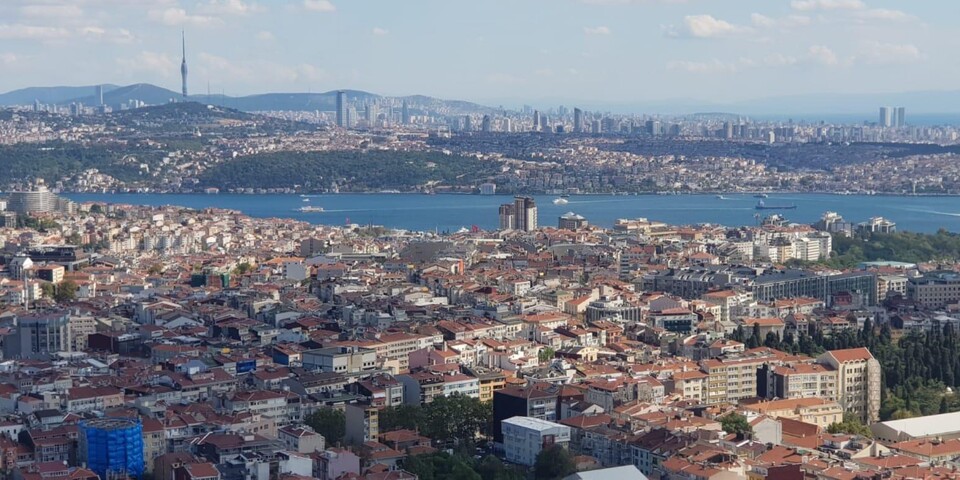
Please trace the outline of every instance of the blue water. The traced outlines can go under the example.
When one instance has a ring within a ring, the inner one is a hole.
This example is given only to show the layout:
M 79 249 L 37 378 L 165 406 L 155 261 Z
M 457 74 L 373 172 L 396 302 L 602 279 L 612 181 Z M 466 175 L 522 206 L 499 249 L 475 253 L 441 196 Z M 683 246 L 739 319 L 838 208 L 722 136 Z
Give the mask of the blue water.
M 559 215 L 571 211 L 586 217 L 590 223 L 609 227 L 616 219 L 643 217 L 672 224 L 712 223 L 733 226 L 756 224 L 755 214 L 779 213 L 796 223 L 814 223 L 826 211 L 839 212 L 847 221 L 862 222 L 873 216 L 881 216 L 897 222 L 898 229 L 920 232 L 934 232 L 941 228 L 960 233 L 960 197 L 929 197 L 834 195 L 823 194 L 775 194 L 764 200 L 767 205 L 797 205 L 795 210 L 757 212 L 754 208 L 757 200 L 750 195 L 725 195 L 725 201 L 711 195 L 571 196 L 567 205 L 553 205 L 554 196 L 536 196 L 540 226 L 555 226 Z M 66 194 L 75 201 L 159 206 L 172 205 L 198 209 L 210 207 L 234 209 L 254 217 L 277 217 L 292 218 L 317 224 L 340 225 L 345 223 L 370 224 L 415 230 L 453 231 L 475 225 L 483 229 L 495 229 L 498 225 L 498 205 L 513 200 L 508 196 L 389 194 L 342 194 L 313 196 L 305 203 L 299 195 L 171 194 Z M 305 205 L 324 207 L 323 213 L 302 213 L 294 210 Z

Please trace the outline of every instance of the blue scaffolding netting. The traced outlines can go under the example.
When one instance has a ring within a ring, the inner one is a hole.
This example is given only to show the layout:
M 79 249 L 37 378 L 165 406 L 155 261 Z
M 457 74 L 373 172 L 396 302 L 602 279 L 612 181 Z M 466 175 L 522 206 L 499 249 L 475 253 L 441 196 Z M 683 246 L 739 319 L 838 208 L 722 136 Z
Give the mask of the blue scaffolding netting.
M 81 436 L 81 458 L 86 464 L 89 469 L 96 473 L 103 479 L 122 474 L 141 479 L 144 468 L 142 426 L 138 420 L 123 418 L 100 418 L 80 422 Z

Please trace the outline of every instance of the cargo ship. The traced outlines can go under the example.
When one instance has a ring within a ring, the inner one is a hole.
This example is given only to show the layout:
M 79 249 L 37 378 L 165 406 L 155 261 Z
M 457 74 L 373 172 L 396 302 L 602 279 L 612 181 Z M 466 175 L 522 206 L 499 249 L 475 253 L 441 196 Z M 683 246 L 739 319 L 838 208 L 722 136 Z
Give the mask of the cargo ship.
M 757 210 L 790 210 L 798 208 L 796 205 L 767 205 L 761 199 L 754 208 Z

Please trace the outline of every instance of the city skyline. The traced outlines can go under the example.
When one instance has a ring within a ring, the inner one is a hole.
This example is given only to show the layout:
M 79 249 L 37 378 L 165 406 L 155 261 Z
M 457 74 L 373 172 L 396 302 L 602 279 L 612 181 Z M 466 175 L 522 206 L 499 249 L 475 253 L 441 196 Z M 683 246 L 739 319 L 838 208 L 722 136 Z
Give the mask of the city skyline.
M 817 93 L 870 93 L 952 89 L 960 67 L 945 56 L 960 40 L 947 31 L 951 18 L 960 17 L 960 7 L 949 2 L 927 2 L 898 11 L 897 2 L 877 0 L 801 0 L 770 2 L 583 0 L 500 2 L 455 5 L 430 0 L 396 6 L 392 2 L 296 1 L 282 2 L 143 0 L 130 4 L 113 0 L 49 1 L 42 3 L 15 1 L 0 6 L 0 38 L 6 39 L 0 61 L 13 75 L 0 80 L 0 91 L 38 85 L 148 82 L 178 90 L 177 53 L 172 41 L 184 31 L 191 37 L 191 92 L 208 83 L 214 92 L 239 95 L 272 91 L 327 91 L 348 88 L 393 95 L 424 94 L 491 104 L 535 102 L 593 103 L 705 100 L 731 102 L 774 96 Z

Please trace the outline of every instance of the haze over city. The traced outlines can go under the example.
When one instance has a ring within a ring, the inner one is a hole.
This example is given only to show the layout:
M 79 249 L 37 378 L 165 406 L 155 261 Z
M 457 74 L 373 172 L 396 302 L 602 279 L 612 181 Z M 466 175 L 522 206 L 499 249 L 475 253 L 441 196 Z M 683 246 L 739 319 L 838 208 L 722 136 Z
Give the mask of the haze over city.
M 960 174 L 960 0 L 0 0 L 0 480 L 960 480 Z
M 960 35 L 953 29 L 960 14 L 959 2 L 943 0 L 916 2 L 873 0 L 562 0 L 419 1 L 333 0 L 273 1 L 221 0 L 142 0 L 12 1 L 0 4 L 0 62 L 6 75 L 0 78 L 0 92 L 31 86 L 151 83 L 178 91 L 181 30 L 186 32 L 191 91 L 243 95 L 252 93 L 326 91 L 348 87 L 387 95 L 421 94 L 498 105 L 577 103 L 614 109 L 627 105 L 655 106 L 660 110 L 731 105 L 747 100 L 807 94 L 869 94 L 954 90 L 960 67 L 952 54 L 960 45 Z M 803 108 L 804 98 L 780 100 L 784 110 Z

